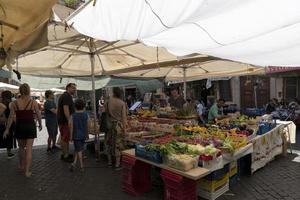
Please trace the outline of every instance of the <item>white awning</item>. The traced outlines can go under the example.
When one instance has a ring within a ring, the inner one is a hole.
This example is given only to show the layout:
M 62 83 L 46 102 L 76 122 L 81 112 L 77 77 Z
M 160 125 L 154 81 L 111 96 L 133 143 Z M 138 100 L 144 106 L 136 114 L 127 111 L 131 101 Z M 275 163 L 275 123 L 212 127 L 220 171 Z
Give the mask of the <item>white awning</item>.
M 102 0 L 96 2 L 95 7 L 91 2 L 79 10 L 66 21 L 82 34 L 95 38 L 108 41 L 127 40 L 133 41 L 137 40 L 141 41 L 150 46 L 157 46 L 166 48 L 170 52 L 178 56 L 187 55 L 195 53 L 261 66 L 300 66 L 300 0 L 249 0 L 245 1 L 237 0 L 183 0 L 174 2 L 174 0 L 130 0 L 126 1 L 122 0 Z

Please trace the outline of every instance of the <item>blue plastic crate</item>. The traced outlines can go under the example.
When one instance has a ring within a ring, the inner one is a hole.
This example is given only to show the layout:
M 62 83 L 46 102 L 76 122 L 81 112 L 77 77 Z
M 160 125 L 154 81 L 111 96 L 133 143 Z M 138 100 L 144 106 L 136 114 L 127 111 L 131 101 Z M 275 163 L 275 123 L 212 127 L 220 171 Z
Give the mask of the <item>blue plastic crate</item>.
M 160 164 L 163 162 L 162 157 L 159 151 L 149 151 L 145 149 L 145 146 L 138 144 L 136 145 L 135 146 L 135 155 L 138 157 L 143 158 L 150 161 Z
M 236 182 L 238 182 L 240 178 L 240 174 L 238 172 L 237 174 L 229 178 L 229 186 L 233 186 L 234 185 L 238 183 Z
M 259 130 L 257 131 L 257 135 L 262 135 L 270 131 L 277 126 L 276 125 L 275 123 L 260 123 L 259 126 Z
M 222 179 L 229 171 L 229 164 L 227 164 L 221 169 L 219 169 L 210 173 L 210 174 L 204 177 L 204 179 L 211 181 Z
M 261 116 L 265 114 L 265 109 L 263 108 L 246 108 L 243 113 L 244 114 L 251 117 Z

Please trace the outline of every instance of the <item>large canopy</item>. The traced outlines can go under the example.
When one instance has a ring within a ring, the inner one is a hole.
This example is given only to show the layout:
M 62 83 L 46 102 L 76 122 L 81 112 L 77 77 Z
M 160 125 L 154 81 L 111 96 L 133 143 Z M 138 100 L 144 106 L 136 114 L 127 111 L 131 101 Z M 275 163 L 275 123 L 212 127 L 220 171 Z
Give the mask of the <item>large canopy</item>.
M 183 65 L 177 65 L 166 67 L 161 67 L 153 69 L 143 70 L 138 70 L 133 72 L 118 74 L 119 77 L 137 77 L 142 78 L 159 77 L 163 78 L 167 81 L 175 81 L 186 80 L 188 81 L 205 79 L 214 77 L 235 76 L 252 75 L 256 75 L 265 74 L 265 68 L 250 66 L 250 65 L 233 62 L 219 60 L 221 61 L 210 61 L 202 63 L 198 63 Z
M 68 24 L 73 26 L 78 32 L 91 37 L 108 41 L 127 40 L 133 41 L 138 40 L 143 41 L 146 45 L 164 47 L 169 51 L 177 56 L 188 55 L 194 53 L 198 53 L 211 56 L 240 62 L 263 66 L 300 66 L 300 39 L 299 35 L 300 29 L 300 0 L 249 0 L 245 1 L 237 0 L 183 0 L 174 2 L 174 0 L 131 0 L 127 1 L 121 0 L 102 0 L 90 2 L 68 19 Z
M 55 4 L 56 0 L 26 0 L 26 2 L 22 0 L 0 0 L 0 32 L 2 35 L 3 45 L 0 41 L 0 48 L 4 47 L 3 48 L 7 55 L 6 59 L 4 59 L 3 52 L 1 52 L 2 55 L 0 59 L 0 67 L 11 62 L 16 56 L 30 50 L 35 50 L 44 46 L 47 45 L 47 26 L 49 19 L 51 15 L 52 6 Z
M 49 45 L 39 50 L 19 56 L 18 61 L 14 67 L 18 69 L 23 74 L 53 76 L 89 76 L 92 74 L 91 67 L 91 54 L 95 55 L 95 75 L 114 75 L 114 74 L 130 72 L 142 69 L 149 69 L 156 68 L 160 66 L 172 66 L 178 64 L 185 64 L 197 62 L 204 62 L 217 59 L 206 56 L 200 56 L 185 58 L 178 61 L 176 56 L 172 55 L 162 48 L 149 47 L 137 42 L 123 41 L 107 42 L 99 40 L 93 40 L 70 29 L 66 31 L 64 26 L 51 24 L 48 30 Z
M 95 68 L 94 75 L 98 76 L 107 75 L 112 75 L 124 77 L 153 78 L 164 78 L 168 80 L 174 80 L 183 79 L 182 69 L 177 69 L 184 67 L 188 69 L 186 76 L 187 80 L 193 80 L 219 76 L 226 76 L 260 74 L 264 72 L 263 68 L 260 68 L 244 64 L 227 61 L 222 61 L 216 58 L 207 56 L 200 55 L 188 57 L 183 57 L 179 58 L 169 53 L 165 50 L 161 48 L 149 47 L 137 42 L 123 41 L 107 42 L 99 40 L 92 40 L 71 29 L 65 30 L 64 26 L 52 24 L 48 29 L 49 45 L 39 50 L 19 56 L 18 61 L 14 67 L 23 74 L 53 77 L 67 77 L 74 82 L 74 77 L 79 76 L 89 76 L 92 74 L 91 67 L 91 52 L 95 52 Z M 86 81 L 82 87 L 86 89 Z M 97 83 L 101 88 L 103 84 Z

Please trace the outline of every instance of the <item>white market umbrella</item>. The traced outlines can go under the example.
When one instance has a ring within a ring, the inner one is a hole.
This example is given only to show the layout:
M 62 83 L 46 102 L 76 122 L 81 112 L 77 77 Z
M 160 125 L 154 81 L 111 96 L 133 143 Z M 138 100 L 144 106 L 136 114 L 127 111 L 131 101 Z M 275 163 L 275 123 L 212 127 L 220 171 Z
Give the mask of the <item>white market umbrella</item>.
M 52 14 L 52 6 L 55 4 L 56 0 L 26 0 L 26 4 L 23 0 L 0 0 L 0 58 L 0 68 L 6 64 L 9 65 L 13 60 L 17 56 L 27 51 L 31 50 L 35 50 L 47 45 L 47 25 L 50 18 Z
M 186 100 L 186 82 L 189 81 L 220 77 L 254 75 L 265 75 L 265 68 L 261 67 L 257 67 L 246 64 L 238 63 L 229 61 L 219 60 L 210 61 L 190 64 L 169 66 L 146 70 L 139 70 L 132 72 L 120 74 L 116 74 L 116 76 L 123 77 L 153 78 L 163 78 L 167 81 L 183 81 L 184 96 Z
M 97 76 L 106 75 L 111 75 L 130 72 L 142 69 L 152 69 L 161 66 L 172 66 L 178 64 L 184 64 L 215 60 L 216 58 L 205 56 L 197 56 L 185 58 L 178 61 L 177 57 L 169 53 L 165 50 L 161 48 L 149 47 L 134 41 L 123 41 L 107 42 L 99 40 L 94 40 L 78 33 L 72 29 L 65 30 L 65 27 L 60 25 L 51 24 L 48 29 L 48 33 L 49 45 L 37 51 L 29 52 L 18 57 L 18 65 L 14 65 L 13 68 L 17 69 L 23 74 L 47 76 L 66 77 L 89 76 L 93 74 Z M 95 58 L 94 63 L 94 73 L 92 73 L 91 64 L 91 57 Z
M 178 56 L 187 55 L 194 53 L 209 55 L 214 57 L 262 66 L 300 66 L 300 39 L 299 35 L 300 29 L 300 1 L 296 0 L 249 0 L 245 1 L 235 0 L 184 0 L 175 2 L 172 0 L 131 0 L 127 1 L 119 0 L 103 0 L 99 1 L 92 1 L 88 3 L 80 9 L 67 20 L 68 24 L 73 26 L 78 32 L 91 37 L 108 41 L 127 40 L 133 41 L 138 40 L 144 42 L 146 45 L 164 47 L 170 52 Z

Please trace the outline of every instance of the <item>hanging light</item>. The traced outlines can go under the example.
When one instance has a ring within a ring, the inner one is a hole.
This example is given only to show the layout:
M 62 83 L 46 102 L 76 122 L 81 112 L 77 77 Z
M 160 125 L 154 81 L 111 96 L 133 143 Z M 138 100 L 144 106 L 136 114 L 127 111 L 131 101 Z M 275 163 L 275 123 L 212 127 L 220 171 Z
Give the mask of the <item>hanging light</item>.
M 0 51 L 0 59 L 1 59 L 5 60 L 7 56 L 7 54 L 3 46 L 3 37 L 4 37 L 3 33 L 3 29 L 2 25 L 3 27 L 2 23 L 0 23 L 1 29 L 1 36 L 0 40 L 1 44 Z

